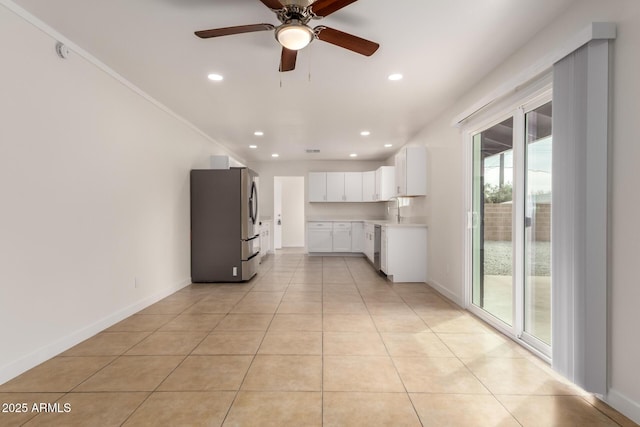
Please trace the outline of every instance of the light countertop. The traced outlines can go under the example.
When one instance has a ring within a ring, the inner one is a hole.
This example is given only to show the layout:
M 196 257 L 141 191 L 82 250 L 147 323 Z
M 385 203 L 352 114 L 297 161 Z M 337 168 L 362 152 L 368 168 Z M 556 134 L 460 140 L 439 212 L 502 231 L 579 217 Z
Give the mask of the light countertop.
M 384 226 L 391 227 L 423 227 L 427 228 L 427 224 L 421 221 L 413 222 L 411 218 L 402 218 L 400 224 L 393 220 L 381 219 L 362 219 L 354 218 L 350 219 L 338 218 L 331 219 L 323 218 L 307 218 L 307 222 L 362 222 L 371 224 Z

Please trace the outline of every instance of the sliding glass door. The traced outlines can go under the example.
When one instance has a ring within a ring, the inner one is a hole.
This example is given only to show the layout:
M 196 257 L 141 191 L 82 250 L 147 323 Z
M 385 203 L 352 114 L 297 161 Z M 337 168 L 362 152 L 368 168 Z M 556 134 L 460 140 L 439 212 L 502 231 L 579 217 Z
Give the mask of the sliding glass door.
M 474 170 L 473 208 L 476 224 L 474 228 L 473 281 L 472 299 L 473 303 L 509 326 L 513 324 L 513 253 L 512 230 L 513 204 L 512 196 L 513 180 L 513 118 L 509 118 L 473 136 Z
M 525 154 L 525 167 L 524 252 L 524 332 L 550 346 L 551 342 L 551 212 L 552 178 L 551 174 L 552 134 L 551 120 L 552 114 L 552 106 L 550 101 L 525 114 L 526 133 Z
M 497 122 L 486 126 L 471 135 L 472 169 L 470 227 L 470 309 L 502 330 L 523 341 L 543 354 L 550 357 L 551 329 L 551 153 L 552 135 L 551 128 L 552 106 L 548 96 L 531 104 L 514 110 Z

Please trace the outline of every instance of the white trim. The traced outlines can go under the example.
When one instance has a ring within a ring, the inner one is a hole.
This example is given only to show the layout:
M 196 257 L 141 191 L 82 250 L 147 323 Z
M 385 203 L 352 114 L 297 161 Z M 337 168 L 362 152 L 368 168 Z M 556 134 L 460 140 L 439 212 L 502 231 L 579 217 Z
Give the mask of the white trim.
M 187 286 L 191 283 L 190 278 L 181 281 L 122 309 L 115 312 L 91 324 L 73 332 L 10 363 L 0 367 L 0 385 L 11 379 L 70 348 L 79 343 L 93 336 L 107 328 L 170 295 Z
M 537 101 L 540 98 L 545 96 L 545 93 L 552 89 L 553 77 L 552 69 L 548 69 L 530 81 L 528 86 L 519 88 L 518 91 L 510 93 L 509 96 L 505 96 L 493 103 L 480 113 L 461 124 L 462 131 L 472 135 L 478 133 L 492 126 L 501 122 L 512 115 L 512 111 Z
M 515 337 L 520 341 L 524 330 L 524 277 L 525 273 L 524 262 L 525 257 L 524 244 L 524 236 L 525 228 L 524 224 L 525 212 L 525 178 L 526 174 L 525 165 L 525 146 L 527 133 L 524 108 L 520 105 L 513 113 L 513 159 L 512 210 L 512 270 L 513 274 L 512 281 L 513 290 L 512 309 L 512 321 Z M 549 100 L 552 94 L 549 93 Z
M 246 163 L 246 160 L 220 142 L 214 139 L 185 118 L 178 114 L 131 82 L 94 56 L 27 11 L 9 0 L 0 0 L 0 4 L 40 30 L 49 36 L 62 43 L 74 53 L 86 60 L 147 101 L 180 122 L 204 138 L 217 145 L 229 154 L 238 159 L 240 163 Z M 54 48 L 52 45 L 52 53 Z
M 604 401 L 617 410 L 632 420 L 636 423 L 640 424 L 640 404 L 639 404 L 616 390 L 612 388 L 609 388 L 608 393 L 604 399 Z
M 592 40 L 601 39 L 616 39 L 616 24 L 607 22 L 593 22 L 585 28 L 556 49 L 538 61 L 498 87 L 457 116 L 452 121 L 450 125 L 460 127 L 469 119 L 477 113 L 497 101 L 507 96 L 528 84 L 533 80 L 550 69 L 558 61 Z

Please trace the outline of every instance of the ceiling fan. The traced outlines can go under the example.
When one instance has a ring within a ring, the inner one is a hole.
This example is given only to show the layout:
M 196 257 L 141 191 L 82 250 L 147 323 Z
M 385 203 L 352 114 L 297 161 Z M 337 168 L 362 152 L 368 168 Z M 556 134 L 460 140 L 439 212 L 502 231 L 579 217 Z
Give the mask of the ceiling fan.
M 195 35 L 204 39 L 236 34 L 262 31 L 275 30 L 275 38 L 282 46 L 282 50 L 279 71 L 284 72 L 294 70 L 296 65 L 297 51 L 305 47 L 312 41 L 316 39 L 341 47 L 366 56 L 371 56 L 379 48 L 379 44 L 338 30 L 321 25 L 314 28 L 308 26 L 309 21 L 325 17 L 353 3 L 358 0 L 317 0 L 308 5 L 309 0 L 281 0 L 259 0 L 275 13 L 281 25 L 277 26 L 267 23 L 237 26 L 197 31 Z M 299 3 L 307 3 L 306 6 Z

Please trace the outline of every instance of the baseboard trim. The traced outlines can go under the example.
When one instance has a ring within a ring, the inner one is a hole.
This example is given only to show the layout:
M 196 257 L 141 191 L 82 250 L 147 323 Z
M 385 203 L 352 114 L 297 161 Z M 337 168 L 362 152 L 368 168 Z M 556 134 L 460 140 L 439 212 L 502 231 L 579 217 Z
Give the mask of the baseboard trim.
M 443 285 L 432 279 L 428 279 L 427 284 L 429 286 L 442 295 L 453 302 L 461 307 L 465 307 L 462 300 L 461 297 L 453 293 L 447 288 L 443 286 Z
M 190 279 L 185 279 L 174 285 L 157 292 L 109 315 L 87 326 L 77 330 L 65 336 L 26 355 L 15 361 L 5 365 L 0 368 L 0 384 L 3 384 L 30 369 L 50 359 L 109 327 L 131 315 L 145 308 L 183 288 L 191 283 Z
M 636 423 L 640 424 L 640 403 L 634 401 L 614 389 L 609 389 L 608 393 L 604 400 L 606 403 L 624 415 L 632 420 Z

